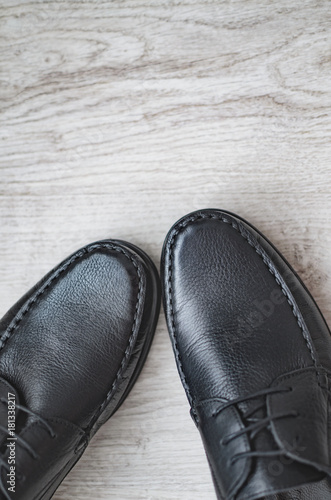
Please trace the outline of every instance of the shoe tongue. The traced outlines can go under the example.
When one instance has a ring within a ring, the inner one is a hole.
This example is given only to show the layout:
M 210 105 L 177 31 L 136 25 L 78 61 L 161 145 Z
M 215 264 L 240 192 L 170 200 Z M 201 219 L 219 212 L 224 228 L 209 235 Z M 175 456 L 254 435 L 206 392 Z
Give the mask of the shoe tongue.
M 275 391 L 267 396 L 257 413 L 253 412 L 254 407 L 249 404 L 227 407 L 219 413 L 220 400 L 207 400 L 196 407 L 197 423 L 203 438 L 216 485 L 221 497 L 239 500 L 255 500 L 282 493 L 291 492 L 300 488 L 309 488 L 311 484 L 318 482 L 326 477 L 331 478 L 331 466 L 329 454 L 328 431 L 328 392 L 316 378 L 316 371 L 311 369 L 288 374 L 274 382 Z M 264 418 L 266 425 L 256 433 L 252 431 L 245 433 L 246 428 Z M 238 434 L 234 439 L 227 440 L 227 436 Z M 291 391 L 283 391 L 291 386 Z M 238 460 L 230 460 L 237 456 Z M 245 420 L 245 414 L 250 421 Z
M 254 462 L 252 473 L 248 476 L 248 480 L 238 494 L 235 500 L 260 499 L 270 495 L 276 495 L 278 500 L 278 493 L 295 490 L 301 486 L 316 482 L 321 480 L 325 477 L 324 473 L 319 471 L 314 467 L 300 463 L 290 458 L 283 456 L 278 457 L 271 457 L 257 458 Z M 271 435 L 267 436 L 267 431 L 265 431 L 255 438 L 255 447 L 260 450 L 265 449 L 267 444 L 269 449 L 274 449 L 273 440 Z M 287 500 L 286 496 L 280 497 Z M 288 497 L 293 499 L 293 496 Z
M 19 402 L 17 391 L 4 379 L 0 378 L 0 445 L 1 446 L 10 434 L 12 431 L 15 435 L 18 412 L 15 407 Z M 6 429 L 6 432 L 3 430 Z
M 322 386 L 320 379 L 316 379 L 316 370 L 309 369 L 291 373 L 277 379 L 273 385 L 277 388 L 291 387 L 291 391 L 276 392 L 267 396 L 266 407 L 267 415 L 271 417 L 282 414 L 293 414 L 297 413 L 297 417 L 275 418 L 271 421 L 270 426 L 257 434 L 254 439 L 254 449 L 261 452 L 268 450 L 280 450 L 284 453 L 280 456 L 256 458 L 254 468 L 248 480 L 238 494 L 237 500 L 258 499 L 284 492 L 288 492 L 306 485 L 320 481 L 327 476 L 331 478 L 331 469 L 328 449 L 330 445 L 327 441 L 328 431 L 328 394 L 326 388 Z

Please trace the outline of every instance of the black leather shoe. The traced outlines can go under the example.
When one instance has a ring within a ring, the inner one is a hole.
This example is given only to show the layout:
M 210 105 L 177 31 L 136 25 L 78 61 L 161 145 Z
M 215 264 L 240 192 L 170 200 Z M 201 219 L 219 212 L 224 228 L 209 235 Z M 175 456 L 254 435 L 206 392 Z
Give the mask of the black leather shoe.
M 145 253 L 127 242 L 104 240 L 90 245 L 78 251 L 53 270 L 13 307 L 0 322 L 0 438 L 2 448 L 0 458 L 0 499 L 45 500 L 50 498 L 63 479 L 81 456 L 91 438 L 104 422 L 119 408 L 135 382 L 149 350 L 158 317 L 160 301 L 159 281 L 156 269 Z
M 247 222 L 233 214 L 218 210 L 202 210 L 186 216 L 173 226 L 166 239 L 163 252 L 162 265 L 165 311 L 179 372 L 191 406 L 191 414 L 201 434 L 211 468 L 218 497 L 223 500 L 331 500 L 331 435 L 330 400 L 331 352 L 330 332 L 316 304 L 303 284 L 290 266 L 266 238 Z

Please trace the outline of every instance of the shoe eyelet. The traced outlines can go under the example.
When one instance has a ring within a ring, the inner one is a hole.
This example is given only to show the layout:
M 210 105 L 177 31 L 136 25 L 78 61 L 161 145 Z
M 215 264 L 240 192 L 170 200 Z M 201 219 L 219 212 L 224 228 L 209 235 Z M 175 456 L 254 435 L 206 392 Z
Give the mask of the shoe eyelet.
M 229 442 L 227 438 L 228 437 L 223 437 L 220 441 L 221 446 L 227 446 Z

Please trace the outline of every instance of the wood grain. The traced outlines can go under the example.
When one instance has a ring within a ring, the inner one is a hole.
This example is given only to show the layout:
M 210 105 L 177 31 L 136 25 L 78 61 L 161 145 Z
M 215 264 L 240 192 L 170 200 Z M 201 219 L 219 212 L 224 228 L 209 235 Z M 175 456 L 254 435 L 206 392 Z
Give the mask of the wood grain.
M 1 314 L 55 264 L 82 245 L 104 237 L 123 238 L 143 247 L 158 263 L 164 235 L 177 218 L 197 208 L 216 207 L 232 210 L 247 218 L 275 242 L 305 280 L 331 324 L 331 284 L 330 99 L 331 35 L 330 2 L 326 0 L 215 0 L 165 0 L 63 1 L 0 0 L 0 102 L 1 110 L 0 207 L 1 229 L 0 254 Z M 102 500 L 207 500 L 215 497 L 200 439 L 189 416 L 188 406 L 177 374 L 162 314 L 154 343 L 142 375 L 125 404 L 93 440 L 84 457 L 57 491 L 54 500 L 98 498 Z

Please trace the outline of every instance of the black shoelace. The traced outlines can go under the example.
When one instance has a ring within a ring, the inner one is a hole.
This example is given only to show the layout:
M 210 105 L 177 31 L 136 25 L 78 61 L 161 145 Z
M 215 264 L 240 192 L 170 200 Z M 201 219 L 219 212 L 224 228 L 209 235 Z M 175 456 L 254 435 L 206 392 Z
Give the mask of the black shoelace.
M 216 409 L 212 415 L 214 418 L 227 408 L 252 400 L 263 398 L 263 402 L 250 411 L 243 415 L 244 420 L 250 424 L 241 430 L 228 435 L 223 438 L 221 443 L 225 446 L 237 438 L 243 435 L 250 435 L 250 439 L 254 439 L 257 434 L 264 429 L 269 429 L 272 422 L 276 420 L 287 418 L 295 418 L 300 414 L 294 410 L 264 417 L 253 417 L 260 410 L 264 409 L 266 405 L 265 396 L 278 393 L 289 392 L 293 390 L 290 386 L 283 388 L 270 388 L 259 391 L 247 396 L 240 397 L 223 404 L 217 409 Z M 246 458 L 252 458 L 275 457 L 282 456 L 286 453 L 286 449 L 277 449 L 279 450 L 261 451 L 250 451 L 236 454 L 231 459 L 230 464 L 232 465 L 239 460 Z
M 15 442 L 28 452 L 33 459 L 37 461 L 40 457 L 39 456 L 27 441 L 20 436 L 16 434 L 13 436 L 10 435 L 7 428 L 0 425 L 0 431 L 9 436 L 15 438 Z M 53 439 L 56 438 L 56 434 L 52 428 L 46 420 L 39 415 L 24 406 L 16 403 L 15 408 L 20 410 L 25 413 L 37 419 L 44 427 Z M 2 478 L 2 469 L 5 469 L 9 474 L 10 470 L 9 465 L 6 461 L 2 455 L 0 455 L 0 490 L 6 498 L 6 500 L 11 500 L 8 491 L 3 483 Z M 0 402 L 8 406 L 8 401 L 1 397 Z M 24 480 L 24 476 L 20 475 L 16 475 L 17 479 Z

